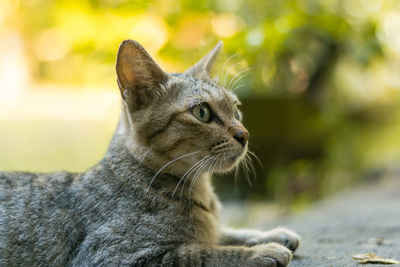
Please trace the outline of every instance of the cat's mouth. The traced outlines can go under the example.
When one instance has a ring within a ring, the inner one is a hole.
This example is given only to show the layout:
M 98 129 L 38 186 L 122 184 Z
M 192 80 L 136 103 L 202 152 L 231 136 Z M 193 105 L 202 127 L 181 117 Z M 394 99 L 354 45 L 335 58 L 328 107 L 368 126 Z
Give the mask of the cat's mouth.
M 242 150 L 242 151 L 234 153 L 230 155 L 225 156 L 223 160 L 224 163 L 221 169 L 221 171 L 228 171 L 237 165 L 244 156 L 246 154 L 246 150 Z
M 236 155 L 232 155 L 228 157 L 227 158 L 227 162 L 234 163 L 242 154 L 242 152 L 238 153 L 234 154 Z

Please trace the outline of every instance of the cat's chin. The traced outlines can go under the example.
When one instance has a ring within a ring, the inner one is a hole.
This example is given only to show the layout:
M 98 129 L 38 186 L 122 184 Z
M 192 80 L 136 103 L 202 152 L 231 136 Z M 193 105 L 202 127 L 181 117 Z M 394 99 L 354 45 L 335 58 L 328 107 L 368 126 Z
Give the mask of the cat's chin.
M 220 168 L 214 172 L 218 173 L 222 173 L 220 174 L 226 173 L 231 171 L 239 164 L 241 160 L 245 157 L 247 150 L 244 150 L 240 152 L 233 155 L 224 157 L 224 164 L 221 164 Z

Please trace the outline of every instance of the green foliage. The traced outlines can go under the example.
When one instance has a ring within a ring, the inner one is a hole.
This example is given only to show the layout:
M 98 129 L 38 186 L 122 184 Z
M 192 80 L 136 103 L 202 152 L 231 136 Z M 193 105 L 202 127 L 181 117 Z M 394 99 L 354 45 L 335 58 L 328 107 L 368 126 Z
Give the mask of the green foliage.
M 232 175 L 216 178 L 217 188 L 227 197 L 235 195 L 258 198 L 272 197 L 287 202 L 306 203 L 357 181 L 367 173 L 373 173 L 395 163 L 395 158 L 400 156 L 400 145 L 397 137 L 400 118 L 398 64 L 400 56 L 400 8 L 398 1 L 348 0 L 315 1 L 309 0 L 264 1 L 254 0 L 213 1 L 175 0 L 128 1 L 122 0 L 29 0 L 14 5 L 14 16 L 9 16 L 9 24 L 20 32 L 26 45 L 26 52 L 33 69 L 34 80 L 39 83 L 46 83 L 106 86 L 115 89 L 114 61 L 118 45 L 123 39 L 135 39 L 142 43 L 167 71 L 179 72 L 190 66 L 221 39 L 225 45 L 225 58 L 219 64 L 221 82 L 228 84 L 234 76 L 247 67 L 251 68 L 250 74 L 237 81 L 236 91 L 244 101 L 245 123 L 252 134 L 251 141 L 264 166 L 256 169 L 257 179 L 251 190 L 241 178 L 234 189 L 229 186 Z

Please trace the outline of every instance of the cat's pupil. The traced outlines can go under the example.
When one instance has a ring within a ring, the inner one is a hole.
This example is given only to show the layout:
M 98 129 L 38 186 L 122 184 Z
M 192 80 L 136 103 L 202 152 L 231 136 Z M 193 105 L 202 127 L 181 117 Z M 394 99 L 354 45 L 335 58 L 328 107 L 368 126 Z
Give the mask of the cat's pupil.
M 203 118 L 205 114 L 205 112 L 203 108 L 201 108 L 200 111 L 200 116 Z

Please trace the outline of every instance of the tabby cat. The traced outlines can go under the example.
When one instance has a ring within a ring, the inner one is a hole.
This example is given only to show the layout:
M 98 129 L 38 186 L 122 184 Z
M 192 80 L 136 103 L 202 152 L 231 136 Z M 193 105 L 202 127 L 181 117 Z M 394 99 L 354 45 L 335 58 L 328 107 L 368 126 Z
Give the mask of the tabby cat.
M 116 66 L 117 79 L 122 99 L 122 111 L 118 125 L 108 150 L 101 162 L 84 173 L 57 172 L 49 174 L 17 172 L 0 172 L 0 266 L 242 266 L 287 266 L 299 243 L 299 236 L 288 229 L 280 228 L 267 232 L 223 228 L 218 221 L 219 203 L 210 184 L 210 172 L 224 172 L 233 169 L 247 152 L 249 133 L 243 126 L 238 108 L 240 102 L 236 96 L 210 78 L 209 72 L 221 47 L 221 43 L 191 68 L 182 74 L 171 74 L 163 71 L 138 42 L 126 39 L 119 47 Z

